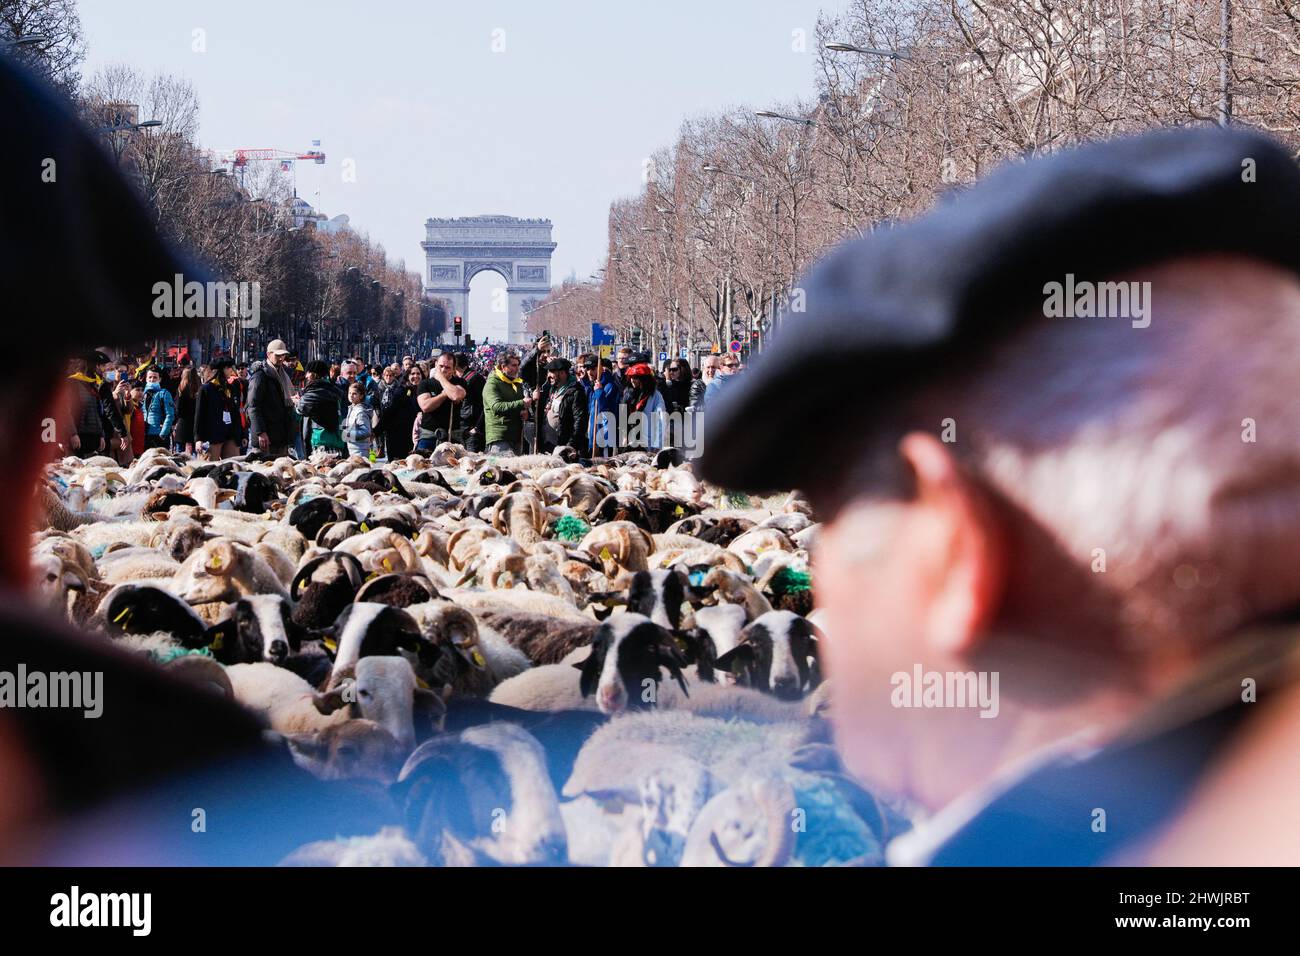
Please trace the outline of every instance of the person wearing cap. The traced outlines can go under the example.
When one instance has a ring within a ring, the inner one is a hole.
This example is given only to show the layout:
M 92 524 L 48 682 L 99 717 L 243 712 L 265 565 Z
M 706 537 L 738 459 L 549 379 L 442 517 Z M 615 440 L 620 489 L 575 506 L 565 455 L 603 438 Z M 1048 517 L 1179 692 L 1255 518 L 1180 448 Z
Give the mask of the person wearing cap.
M 239 391 L 232 383 L 233 360 L 221 357 L 208 366 L 208 377 L 200 389 L 196 400 L 195 437 L 206 461 L 217 461 L 240 455 Z
M 145 424 L 144 448 L 156 447 L 170 449 L 172 432 L 176 420 L 176 405 L 171 393 L 164 387 L 162 373 L 158 366 L 150 366 L 145 373 L 145 385 L 142 401 L 142 408 Z
M 619 445 L 624 450 L 657 450 L 665 446 L 666 437 L 666 403 L 658 388 L 653 370 L 647 363 L 639 362 L 630 366 L 627 370 L 628 385 L 621 397 L 622 406 Z
M 585 447 L 587 432 L 587 405 L 586 392 L 571 374 L 572 364 L 565 358 L 557 357 L 550 360 L 546 365 L 547 381 L 535 392 L 535 407 L 541 410 L 538 423 L 541 429 L 540 450 L 548 453 L 557 447 L 566 446 L 574 448 L 585 457 L 590 450 Z
M 517 353 L 505 349 L 497 355 L 495 369 L 484 385 L 483 396 L 486 452 L 496 455 L 510 455 L 522 453 L 522 424 L 528 416 L 527 408 L 529 397 L 523 381 L 519 376 L 520 359 Z
M 708 409 L 701 474 L 725 488 L 753 491 L 799 488 L 821 518 L 813 589 L 825 624 L 819 655 L 831 682 L 835 737 L 850 770 L 872 786 L 921 807 L 926 820 L 888 846 L 887 859 L 898 864 L 1293 863 L 1300 857 L 1300 814 L 1293 795 L 1300 741 L 1300 433 L 1295 371 L 1300 352 L 1300 171 L 1287 148 L 1244 128 L 1189 127 L 1120 138 L 1010 164 L 921 217 L 839 247 L 804 278 L 808 312 L 788 316 L 772 347 Z M 839 389 L 802 389 L 809 367 L 826 380 L 865 383 L 871 391 L 846 405 Z M 974 696 L 955 693 L 954 674 Z
M 287 456 L 293 425 L 294 392 L 286 362 L 289 352 L 287 344 L 282 339 L 275 339 L 268 344 L 266 362 L 254 362 L 250 368 L 248 395 L 246 407 L 252 448 L 274 457 Z
M 616 370 L 606 362 L 590 355 L 581 358 L 585 373 L 582 384 L 587 397 L 587 420 L 588 424 L 585 448 L 579 449 L 584 457 L 595 457 L 599 454 L 609 455 L 615 451 L 617 446 L 616 432 L 618 411 L 621 403 L 622 391 Z

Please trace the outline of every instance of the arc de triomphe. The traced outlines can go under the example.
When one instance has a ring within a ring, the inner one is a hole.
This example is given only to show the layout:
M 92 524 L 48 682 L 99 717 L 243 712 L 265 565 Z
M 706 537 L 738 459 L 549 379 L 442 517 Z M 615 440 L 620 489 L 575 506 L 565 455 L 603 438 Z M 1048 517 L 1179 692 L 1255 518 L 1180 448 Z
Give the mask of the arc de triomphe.
M 546 219 L 522 219 L 500 214 L 457 218 L 431 218 L 426 221 L 426 239 L 421 244 L 426 256 L 425 291 L 427 299 L 442 299 L 446 306 L 449 333 L 454 316 L 462 316 L 464 334 L 478 337 L 483 326 L 481 316 L 478 332 L 468 311 L 470 282 L 482 270 L 494 270 L 506 280 L 508 305 L 507 329 L 509 343 L 523 343 L 526 338 L 524 316 L 550 292 L 550 258 L 557 244 L 551 240 L 552 222 Z

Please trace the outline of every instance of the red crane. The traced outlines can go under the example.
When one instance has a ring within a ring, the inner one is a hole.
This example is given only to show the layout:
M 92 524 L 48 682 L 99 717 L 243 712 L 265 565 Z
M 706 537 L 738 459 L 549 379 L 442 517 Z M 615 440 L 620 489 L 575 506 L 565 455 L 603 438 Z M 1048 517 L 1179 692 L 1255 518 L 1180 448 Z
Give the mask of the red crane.
M 304 152 L 297 152 L 275 148 L 236 148 L 227 150 L 214 150 L 211 155 L 219 162 L 229 164 L 232 171 L 239 170 L 241 186 L 244 181 L 244 174 L 249 162 L 258 161 L 279 161 L 285 171 L 294 170 L 296 179 L 296 160 L 309 160 L 317 164 L 325 164 L 326 155 L 321 149 L 314 148 Z

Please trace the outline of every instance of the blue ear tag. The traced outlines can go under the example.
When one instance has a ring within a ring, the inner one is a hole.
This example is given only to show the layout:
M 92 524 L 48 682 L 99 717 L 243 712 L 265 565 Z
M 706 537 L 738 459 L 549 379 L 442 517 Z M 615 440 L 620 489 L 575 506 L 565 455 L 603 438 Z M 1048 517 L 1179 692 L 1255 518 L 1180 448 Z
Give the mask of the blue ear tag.
M 688 577 L 689 582 L 692 586 L 699 587 L 703 585 L 703 582 L 706 576 L 706 572 L 702 570 L 691 571 Z

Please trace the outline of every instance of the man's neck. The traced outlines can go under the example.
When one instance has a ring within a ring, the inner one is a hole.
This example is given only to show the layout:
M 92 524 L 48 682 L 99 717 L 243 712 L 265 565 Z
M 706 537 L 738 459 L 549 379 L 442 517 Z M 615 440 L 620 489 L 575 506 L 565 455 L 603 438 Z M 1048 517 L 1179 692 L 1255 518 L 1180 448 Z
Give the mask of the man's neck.
M 1001 697 L 996 719 L 977 720 L 957 750 L 949 742 L 937 750 L 916 749 L 908 759 L 909 769 L 906 788 L 917 801 L 934 811 L 984 791 L 1000 779 L 1020 774 L 1026 765 L 1046 754 L 1068 750 L 1082 751 L 1103 746 L 1125 730 L 1140 715 L 1169 694 L 1197 668 L 1199 661 L 1173 656 L 1163 660 L 1121 661 L 1099 655 L 1073 652 L 1031 640 L 1006 637 L 989 642 L 997 646 L 969 663 L 964 669 L 998 674 Z M 1017 688 L 1034 688 L 1032 696 L 1018 695 Z

